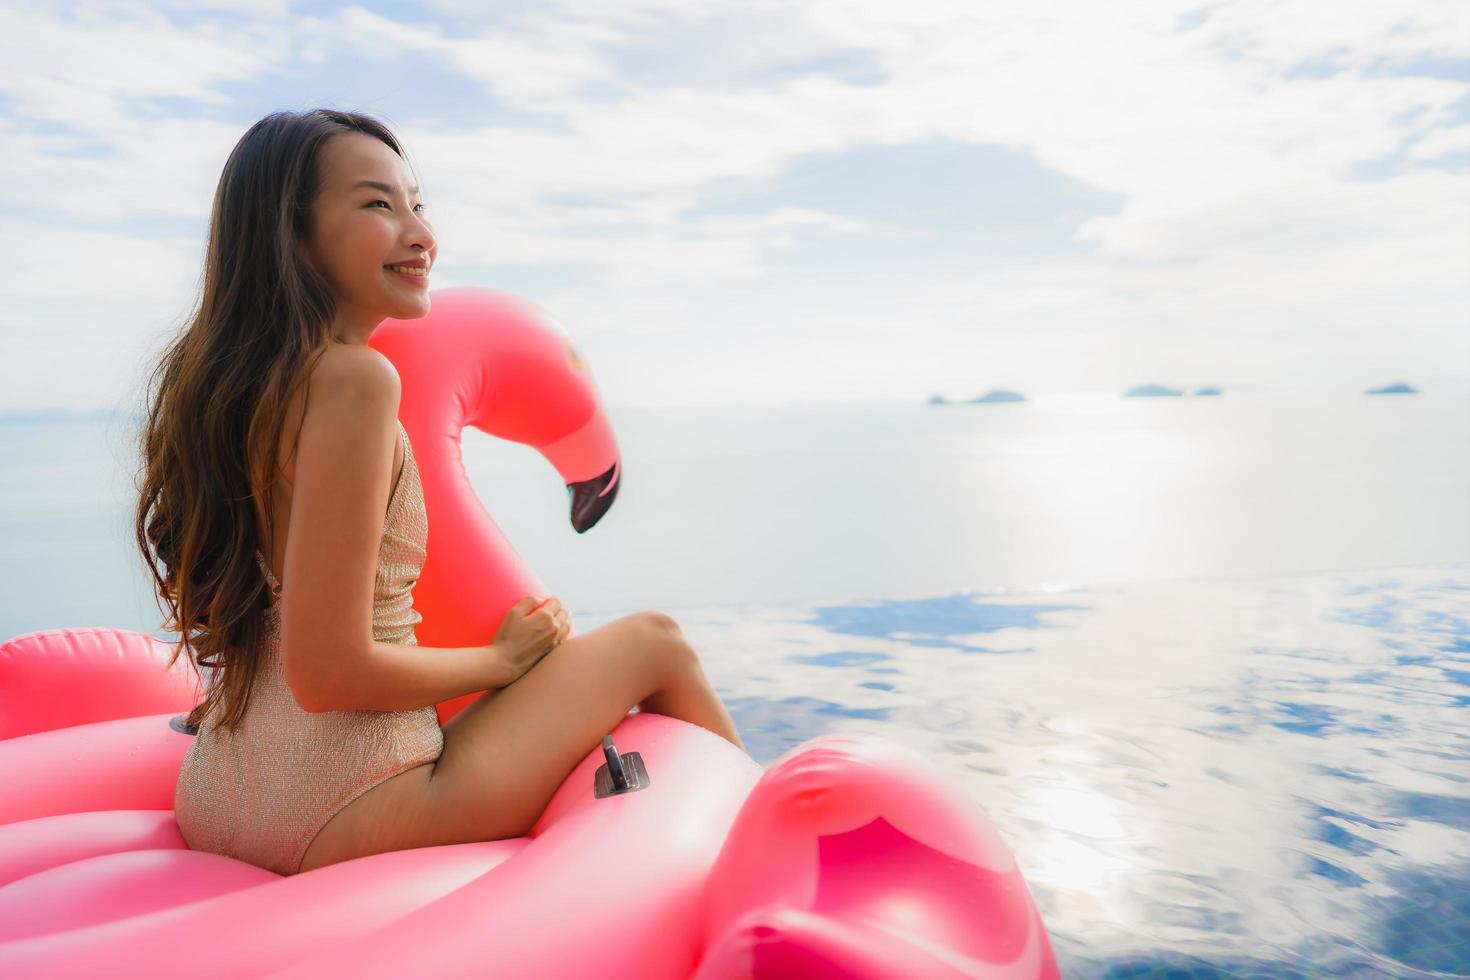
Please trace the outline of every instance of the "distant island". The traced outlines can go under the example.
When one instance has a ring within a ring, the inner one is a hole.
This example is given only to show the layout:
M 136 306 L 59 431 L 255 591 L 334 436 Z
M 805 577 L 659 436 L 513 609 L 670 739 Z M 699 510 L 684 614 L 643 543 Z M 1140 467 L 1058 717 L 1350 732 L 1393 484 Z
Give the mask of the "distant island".
M 1363 394 L 1370 395 L 1395 394 L 1415 394 L 1419 393 L 1417 389 L 1407 383 L 1397 382 L 1377 388 L 1366 389 Z
M 993 389 L 987 393 L 966 402 L 951 401 L 938 394 L 930 396 L 929 405 L 969 404 L 977 404 L 1011 402 L 1023 402 L 1027 401 L 1026 397 L 1021 393 L 1009 390 L 999 389 Z
M 1221 395 L 1221 389 L 1217 387 L 1208 386 L 1195 389 L 1194 395 L 1199 396 L 1217 396 Z
M 1163 386 L 1150 384 L 1133 387 L 1124 392 L 1123 397 L 1178 397 L 1183 395 L 1182 391 L 1168 388 Z
M 972 404 L 1007 402 L 1023 402 L 1027 400 L 1023 394 L 1014 391 L 1001 389 L 993 389 L 986 394 L 971 400 Z

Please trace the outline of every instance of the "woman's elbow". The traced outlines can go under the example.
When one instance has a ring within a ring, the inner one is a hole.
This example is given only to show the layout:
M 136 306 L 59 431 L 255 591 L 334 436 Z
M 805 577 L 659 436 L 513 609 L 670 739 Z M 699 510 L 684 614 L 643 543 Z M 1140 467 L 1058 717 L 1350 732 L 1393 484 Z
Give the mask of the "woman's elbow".
M 340 710 L 331 697 L 334 685 L 324 682 L 320 677 L 304 676 L 301 670 L 292 670 L 288 665 L 289 661 L 283 658 L 282 668 L 288 690 L 296 704 L 305 712 L 315 714 L 336 710 Z

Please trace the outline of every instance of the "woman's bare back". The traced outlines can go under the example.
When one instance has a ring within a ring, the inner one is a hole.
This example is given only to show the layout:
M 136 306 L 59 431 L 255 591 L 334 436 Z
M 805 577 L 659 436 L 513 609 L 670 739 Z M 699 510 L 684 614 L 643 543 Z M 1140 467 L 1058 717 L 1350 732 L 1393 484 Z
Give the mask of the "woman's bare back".
M 297 462 L 296 447 L 306 408 L 306 386 L 302 386 L 290 396 L 277 448 L 280 479 L 275 488 L 271 514 L 267 516 L 262 502 L 258 496 L 254 502 L 258 528 L 262 533 L 260 541 L 271 540 L 275 542 L 273 553 L 265 556 L 276 579 L 281 582 Z M 405 461 L 404 447 L 395 443 L 392 486 L 396 486 Z M 335 347 L 327 349 L 321 360 L 340 355 Z M 268 528 L 275 533 L 269 539 L 263 532 Z

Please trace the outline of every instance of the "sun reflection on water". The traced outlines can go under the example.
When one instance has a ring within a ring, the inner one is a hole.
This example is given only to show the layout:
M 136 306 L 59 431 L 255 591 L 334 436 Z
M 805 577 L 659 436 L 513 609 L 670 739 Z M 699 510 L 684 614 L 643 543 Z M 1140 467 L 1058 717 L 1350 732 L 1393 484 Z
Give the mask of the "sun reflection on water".
M 826 731 L 867 731 L 917 748 L 960 781 L 1010 846 L 1037 902 L 1067 977 L 1109 977 L 1161 970 L 1197 975 L 1420 975 L 1419 970 L 1470 973 L 1470 905 L 1456 883 L 1470 882 L 1470 794 L 1462 778 L 1470 763 L 1465 680 L 1470 678 L 1470 567 L 1286 576 L 1259 581 L 1173 582 L 1020 595 L 995 593 L 810 606 L 683 610 L 678 615 L 759 762 Z

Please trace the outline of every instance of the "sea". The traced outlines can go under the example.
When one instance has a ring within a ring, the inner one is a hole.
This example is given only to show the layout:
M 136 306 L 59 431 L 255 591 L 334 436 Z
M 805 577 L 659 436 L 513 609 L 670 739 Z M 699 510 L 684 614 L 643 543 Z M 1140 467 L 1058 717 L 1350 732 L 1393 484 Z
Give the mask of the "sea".
M 1067 978 L 1470 977 L 1470 384 L 1443 383 L 1411 394 L 1370 395 L 1346 385 L 1157 398 L 1081 391 L 992 404 L 882 403 L 681 409 L 609 407 L 621 454 L 622 484 L 612 510 L 584 535 L 570 528 L 566 488 L 534 449 L 466 431 L 465 468 L 484 506 L 583 631 L 635 610 L 661 609 L 679 620 L 757 761 L 765 765 L 824 732 L 866 732 L 914 747 L 979 805 L 1017 856 Z M 59 626 L 112 626 L 167 636 L 132 534 L 137 422 L 123 415 L 71 418 L 0 416 L 0 639 Z

